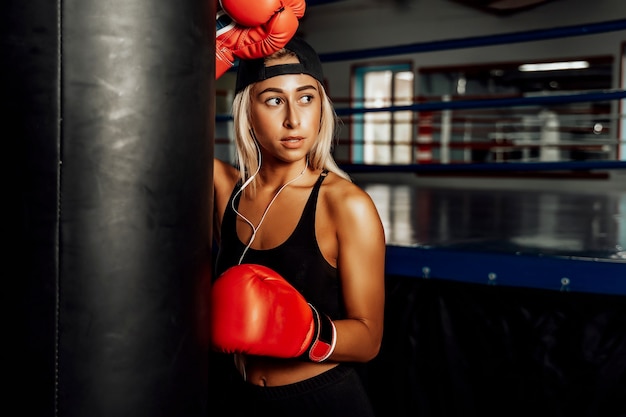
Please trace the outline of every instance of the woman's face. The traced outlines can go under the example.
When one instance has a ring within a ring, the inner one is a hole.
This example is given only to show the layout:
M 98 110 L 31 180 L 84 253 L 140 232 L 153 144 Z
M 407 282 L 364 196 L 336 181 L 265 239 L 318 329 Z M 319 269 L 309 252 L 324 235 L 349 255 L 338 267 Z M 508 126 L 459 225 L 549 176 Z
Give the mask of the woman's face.
M 322 100 L 317 80 L 309 75 L 301 74 L 286 74 L 273 77 L 256 83 L 252 89 L 251 112 L 251 124 L 265 158 L 272 157 L 285 162 L 291 162 L 300 160 L 308 154 L 316 140 L 320 127 Z M 285 57 L 273 62 L 268 65 L 292 63 L 299 63 L 295 57 Z

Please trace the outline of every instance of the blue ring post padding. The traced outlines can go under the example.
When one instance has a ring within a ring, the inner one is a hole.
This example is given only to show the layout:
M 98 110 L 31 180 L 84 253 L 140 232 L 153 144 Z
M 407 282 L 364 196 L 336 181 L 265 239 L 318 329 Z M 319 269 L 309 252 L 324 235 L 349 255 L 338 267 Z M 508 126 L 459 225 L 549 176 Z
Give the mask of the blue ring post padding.
M 405 247 L 388 245 L 386 256 L 386 274 L 391 275 L 417 278 L 440 279 L 479 284 L 537 288 L 561 291 L 583 292 L 620 295 L 626 295 L 626 261 L 621 260 L 591 259 L 584 259 L 568 257 L 521 255 L 421 247 Z

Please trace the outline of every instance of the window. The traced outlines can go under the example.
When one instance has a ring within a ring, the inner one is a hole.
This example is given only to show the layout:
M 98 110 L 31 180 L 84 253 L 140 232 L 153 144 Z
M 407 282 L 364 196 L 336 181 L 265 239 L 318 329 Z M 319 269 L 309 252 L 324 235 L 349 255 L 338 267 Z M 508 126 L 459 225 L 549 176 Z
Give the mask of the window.
M 352 163 L 381 164 L 388 164 L 393 163 L 400 164 L 413 162 L 413 139 L 414 135 L 413 122 L 413 111 L 373 111 L 353 115 Z M 354 104 L 356 108 L 362 108 L 373 109 L 409 105 L 413 104 L 414 79 L 410 64 L 383 65 L 356 67 L 355 74 Z
M 467 101 L 466 107 L 433 112 L 432 124 L 433 161 L 445 164 L 466 163 L 597 161 L 619 159 L 616 136 L 618 121 L 614 103 L 609 100 L 575 101 L 575 94 L 605 92 L 613 86 L 613 56 L 586 56 L 542 62 L 499 62 L 460 66 L 420 68 L 418 72 L 419 82 L 417 86 L 420 98 L 430 102 L 453 101 Z M 572 101 L 486 107 L 481 106 L 481 100 L 496 99 L 542 99 L 551 96 L 572 96 Z

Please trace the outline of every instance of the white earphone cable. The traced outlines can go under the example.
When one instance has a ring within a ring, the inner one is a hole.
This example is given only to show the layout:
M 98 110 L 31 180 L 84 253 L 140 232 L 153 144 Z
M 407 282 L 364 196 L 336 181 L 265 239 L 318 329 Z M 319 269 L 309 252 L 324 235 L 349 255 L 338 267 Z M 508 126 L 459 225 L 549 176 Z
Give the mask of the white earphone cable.
M 255 239 L 257 232 L 263 223 L 270 208 L 278 196 L 283 190 L 286 187 L 300 178 L 305 173 L 308 166 L 308 158 L 306 158 L 306 163 L 304 168 L 298 175 L 281 186 L 268 204 L 257 226 L 255 227 L 250 220 L 249 220 L 236 209 L 235 205 L 235 201 L 238 195 L 249 185 L 260 170 L 261 162 L 261 154 L 257 143 L 259 165 L 255 173 L 242 185 L 233 198 L 231 202 L 231 206 L 234 212 L 246 222 L 252 228 L 252 234 L 237 264 L 241 264 L 245 255 Z

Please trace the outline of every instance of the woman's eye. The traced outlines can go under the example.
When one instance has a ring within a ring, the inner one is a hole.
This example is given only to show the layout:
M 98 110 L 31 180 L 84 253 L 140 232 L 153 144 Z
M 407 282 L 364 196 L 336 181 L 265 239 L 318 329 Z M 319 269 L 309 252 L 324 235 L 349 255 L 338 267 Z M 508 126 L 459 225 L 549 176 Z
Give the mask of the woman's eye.
M 274 97 L 267 100 L 266 103 L 271 106 L 276 106 L 280 104 L 282 99 Z
M 301 101 L 305 103 L 309 103 L 313 101 L 313 96 L 311 95 L 306 95 L 301 98 Z

